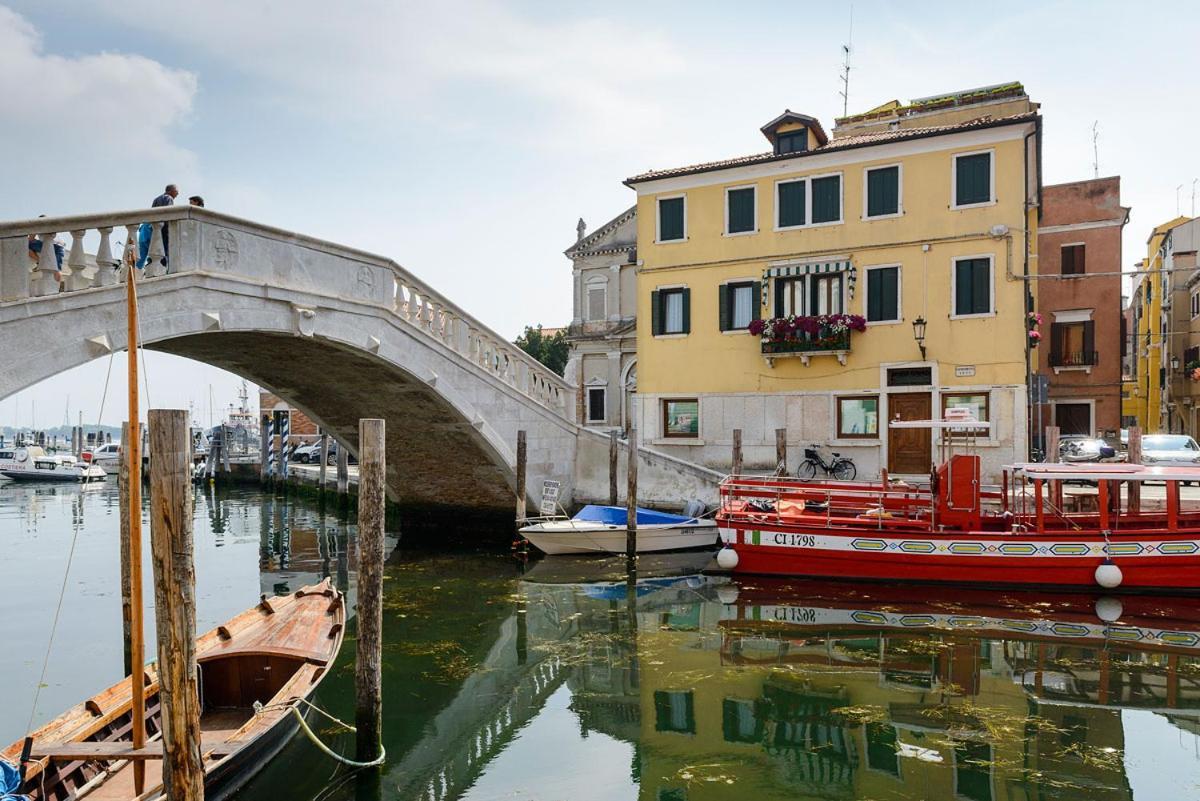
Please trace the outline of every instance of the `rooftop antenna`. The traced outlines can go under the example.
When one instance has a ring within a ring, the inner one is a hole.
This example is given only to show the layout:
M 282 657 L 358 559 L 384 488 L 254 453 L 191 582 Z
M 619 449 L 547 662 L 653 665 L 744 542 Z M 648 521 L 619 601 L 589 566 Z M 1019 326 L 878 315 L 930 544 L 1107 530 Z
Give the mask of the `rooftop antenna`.
M 1094 178 L 1099 178 L 1098 159 L 1098 120 L 1093 122 L 1092 131 L 1093 137 L 1093 160 Z
M 843 117 L 848 116 L 848 106 L 849 82 L 851 66 L 850 59 L 852 48 L 853 18 L 853 7 L 851 4 L 850 9 L 850 25 L 848 39 L 846 43 L 842 46 L 844 58 L 841 80 L 843 84 L 843 88 L 839 93 L 843 99 Z

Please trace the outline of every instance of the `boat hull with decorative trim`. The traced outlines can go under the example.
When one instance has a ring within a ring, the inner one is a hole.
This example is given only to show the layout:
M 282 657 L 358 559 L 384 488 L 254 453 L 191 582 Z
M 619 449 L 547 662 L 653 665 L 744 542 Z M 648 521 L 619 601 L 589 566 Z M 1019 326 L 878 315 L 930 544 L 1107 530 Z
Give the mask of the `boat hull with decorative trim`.
M 520 534 L 543 553 L 554 555 L 610 553 L 624 553 L 626 549 L 627 524 L 626 510 L 622 507 L 590 505 L 568 520 L 550 520 L 520 528 Z M 646 553 L 712 547 L 717 543 L 718 529 L 714 520 L 637 509 L 637 553 Z

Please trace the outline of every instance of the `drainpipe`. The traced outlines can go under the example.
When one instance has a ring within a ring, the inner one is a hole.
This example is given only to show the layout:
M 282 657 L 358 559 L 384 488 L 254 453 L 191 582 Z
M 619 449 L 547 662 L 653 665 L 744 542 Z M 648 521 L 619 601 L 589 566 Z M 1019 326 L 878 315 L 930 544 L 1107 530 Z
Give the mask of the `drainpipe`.
M 1040 117 L 1035 122 L 1035 130 L 1024 137 L 1023 159 L 1026 167 L 1024 171 L 1024 196 L 1022 205 L 1025 218 L 1022 222 L 1023 238 L 1023 311 L 1020 316 L 1021 334 L 1024 340 L 1027 406 L 1027 458 L 1032 461 L 1034 436 L 1034 423 L 1034 411 L 1033 376 L 1030 341 L 1027 331 L 1027 316 L 1031 308 L 1031 286 L 1029 268 L 1029 256 L 1030 234 L 1028 221 L 1030 188 L 1028 163 L 1029 153 L 1029 138 L 1035 135 L 1038 149 L 1037 157 L 1039 188 L 1038 186 L 1039 209 L 1040 213 Z M 1012 238 L 1011 233 L 1008 237 L 1008 260 L 1011 270 L 1011 260 Z M 1044 459 L 1050 459 L 1050 454 L 1044 454 Z

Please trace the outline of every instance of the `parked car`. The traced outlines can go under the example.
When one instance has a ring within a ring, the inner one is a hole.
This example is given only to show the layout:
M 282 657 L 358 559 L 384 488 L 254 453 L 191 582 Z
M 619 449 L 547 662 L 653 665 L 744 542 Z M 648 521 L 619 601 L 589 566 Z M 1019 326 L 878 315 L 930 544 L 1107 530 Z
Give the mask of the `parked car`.
M 306 443 L 299 446 L 294 449 L 291 454 L 291 460 L 306 464 L 311 462 L 318 463 L 320 459 L 320 441 L 310 443 Z
M 1200 445 L 1190 436 L 1182 434 L 1153 434 L 1142 438 L 1142 463 L 1149 466 L 1166 466 L 1171 467 L 1200 466 Z
M 1070 463 L 1101 462 L 1109 462 L 1122 461 L 1125 457 L 1103 439 L 1079 435 L 1069 435 L 1060 439 L 1058 461 Z

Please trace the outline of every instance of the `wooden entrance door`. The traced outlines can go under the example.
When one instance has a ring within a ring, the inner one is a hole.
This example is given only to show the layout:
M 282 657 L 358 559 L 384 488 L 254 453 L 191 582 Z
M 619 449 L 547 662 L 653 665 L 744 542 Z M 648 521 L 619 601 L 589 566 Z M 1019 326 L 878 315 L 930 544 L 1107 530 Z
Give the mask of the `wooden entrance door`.
M 1091 408 L 1089 404 L 1083 403 L 1056 403 L 1054 409 L 1055 425 L 1059 427 L 1061 435 L 1080 435 L 1091 436 L 1092 432 L 1091 419 Z
M 893 474 L 928 475 L 932 467 L 932 430 L 927 428 L 894 428 L 888 427 L 888 471 Z M 888 393 L 888 413 L 891 420 L 930 420 L 932 416 L 932 393 Z

